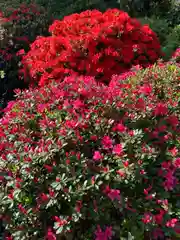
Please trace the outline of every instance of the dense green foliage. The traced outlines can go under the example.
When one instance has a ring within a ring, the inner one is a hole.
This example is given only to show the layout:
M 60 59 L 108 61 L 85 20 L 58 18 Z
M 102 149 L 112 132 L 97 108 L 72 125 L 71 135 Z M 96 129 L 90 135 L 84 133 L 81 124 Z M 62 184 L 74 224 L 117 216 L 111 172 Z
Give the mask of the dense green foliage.
M 165 59 L 168 60 L 171 56 L 174 51 L 179 47 L 180 47 L 180 25 L 176 25 L 178 26 L 175 26 L 172 30 L 167 36 L 166 41 L 163 47 L 163 50 L 165 54 Z

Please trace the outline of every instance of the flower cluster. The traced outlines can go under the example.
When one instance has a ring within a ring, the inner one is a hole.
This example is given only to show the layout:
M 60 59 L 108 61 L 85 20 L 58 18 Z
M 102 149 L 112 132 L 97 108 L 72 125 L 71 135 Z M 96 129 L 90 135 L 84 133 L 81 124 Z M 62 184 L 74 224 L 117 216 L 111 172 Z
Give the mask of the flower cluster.
M 32 79 L 32 83 L 38 83 L 41 87 L 51 80 L 56 79 L 60 80 L 66 76 L 73 73 L 74 74 L 88 76 L 95 76 L 96 80 L 101 82 L 108 83 L 113 74 L 119 74 L 125 72 L 134 65 L 139 65 L 146 67 L 155 62 L 161 55 L 161 50 L 159 42 L 155 33 L 146 25 L 142 25 L 135 19 L 133 19 L 126 13 L 117 9 L 110 9 L 103 13 L 96 10 L 83 12 L 79 14 L 75 14 L 65 17 L 62 21 L 57 20 L 50 26 L 49 30 L 52 36 L 39 38 L 31 45 L 31 49 L 24 58 L 23 62 L 28 70 Z
M 58 234 L 73 235 L 74 239 L 85 239 L 108 240 L 121 237 L 128 239 L 130 234 L 135 239 L 146 239 L 147 234 L 151 234 L 154 239 L 164 236 L 177 236 L 179 225 L 180 160 L 179 123 L 179 88 L 180 70 L 178 66 L 169 64 L 165 65 L 160 64 L 146 69 L 131 72 L 124 77 L 113 76 L 113 83 L 108 86 L 98 83 L 95 78 L 86 76 L 76 76 L 66 77 L 63 82 L 53 81 L 41 88 L 27 90 L 23 92 L 17 91 L 18 99 L 14 102 L 10 102 L 1 121 L 0 136 L 0 165 L 4 173 L 1 179 L 3 190 L 3 197 L 0 203 L 0 207 L 4 214 L 4 220 L 9 231 L 15 239 L 29 240 L 35 237 L 39 239 L 43 238 L 55 240 Z

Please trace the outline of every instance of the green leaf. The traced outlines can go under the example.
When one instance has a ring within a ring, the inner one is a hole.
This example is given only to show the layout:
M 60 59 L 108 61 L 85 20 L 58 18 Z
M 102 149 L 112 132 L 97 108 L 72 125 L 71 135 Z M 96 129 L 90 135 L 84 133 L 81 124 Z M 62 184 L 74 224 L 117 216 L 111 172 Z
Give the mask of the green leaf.
M 20 189 L 16 189 L 13 193 L 14 198 L 18 200 L 19 200 L 19 195 L 21 192 L 21 190 Z
M 57 201 L 53 199 L 50 199 L 48 203 L 47 203 L 45 208 L 48 209 L 50 207 L 51 207 L 57 203 Z M 60 208 L 60 203 L 58 203 L 58 207 Z
M 61 227 L 60 227 L 56 230 L 56 234 L 58 234 L 62 233 L 63 229 L 62 225 Z
M 53 182 L 51 185 L 53 189 L 57 190 L 58 191 L 62 189 L 62 187 L 61 183 L 57 182 Z
M 78 214 L 74 214 L 72 215 L 72 219 L 74 222 L 78 222 L 80 217 L 80 215 Z
M 83 189 L 84 188 L 87 186 L 88 182 L 86 179 L 83 185 Z
M 129 231 L 128 234 L 128 240 L 134 240 L 134 236 L 132 236 L 132 235 Z

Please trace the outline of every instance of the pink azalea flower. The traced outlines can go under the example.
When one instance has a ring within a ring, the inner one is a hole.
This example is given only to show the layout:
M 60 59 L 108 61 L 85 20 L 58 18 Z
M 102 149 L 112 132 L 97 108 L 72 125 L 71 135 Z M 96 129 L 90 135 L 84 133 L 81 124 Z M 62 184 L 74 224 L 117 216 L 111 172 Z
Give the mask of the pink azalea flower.
M 151 91 L 152 93 L 152 89 L 151 85 L 147 84 L 144 84 L 140 89 L 140 93 L 147 95 L 150 95 Z
M 169 150 L 169 152 L 173 155 L 171 156 L 176 156 L 178 153 L 178 149 L 175 147 Z
M 99 151 L 95 151 L 93 156 L 93 160 L 98 161 L 102 159 L 103 158 L 100 152 Z
M 51 228 L 49 228 L 46 236 L 46 240 L 56 240 L 56 237 L 54 233 L 53 233 Z
M 113 149 L 113 153 L 119 156 L 121 156 L 123 152 L 123 148 L 121 144 L 116 144 L 118 145 L 115 145 Z
M 117 131 L 121 133 L 122 133 L 126 131 L 126 127 L 121 123 L 117 124 L 113 129 L 113 131 Z
M 176 225 L 178 221 L 178 219 L 177 218 L 174 218 L 170 219 L 168 222 L 167 220 L 166 226 L 172 228 L 174 228 Z
M 163 103 L 158 103 L 155 108 L 154 112 L 155 116 L 163 116 L 167 115 L 168 110 L 166 105 Z
M 120 190 L 116 189 L 111 189 L 111 190 L 108 194 L 108 196 L 112 201 L 116 199 L 119 200 L 120 200 Z
M 179 123 L 178 117 L 173 115 L 169 116 L 168 119 L 169 123 L 173 126 L 177 126 Z
M 142 219 L 142 222 L 145 224 L 151 223 L 152 221 L 152 214 L 150 213 L 145 213 Z
M 102 140 L 102 144 L 104 149 L 111 149 L 113 147 L 112 143 L 113 143 L 111 138 L 108 136 L 104 136 Z
M 171 166 L 171 162 L 169 161 L 165 161 L 167 162 L 162 162 L 161 165 L 161 167 L 168 170 Z
M 174 174 L 174 172 L 170 170 L 169 170 L 165 176 L 165 180 L 166 179 L 163 184 L 164 188 L 166 191 L 170 191 L 174 189 L 173 188 L 176 186 L 177 182 L 176 179 L 173 174 Z
M 111 240 L 112 238 L 112 227 L 106 227 L 106 230 L 103 232 L 101 228 L 99 227 L 101 226 L 97 226 L 97 229 L 95 233 L 96 237 L 95 240 Z
M 154 217 L 156 224 L 160 225 L 161 224 L 162 224 L 164 216 L 164 214 L 167 212 L 164 210 L 160 209 L 158 215 L 157 213 Z
M 174 166 L 177 168 L 180 168 L 180 158 L 177 158 L 174 162 Z
M 83 102 L 79 100 L 75 100 L 73 104 L 73 108 L 76 109 L 83 108 L 84 106 Z
M 107 185 L 104 191 L 105 195 L 106 193 L 107 195 L 112 201 L 116 200 L 120 200 L 120 190 L 116 189 L 112 189 L 108 186 Z
M 25 53 L 24 49 L 20 49 L 16 54 L 18 56 L 24 55 Z

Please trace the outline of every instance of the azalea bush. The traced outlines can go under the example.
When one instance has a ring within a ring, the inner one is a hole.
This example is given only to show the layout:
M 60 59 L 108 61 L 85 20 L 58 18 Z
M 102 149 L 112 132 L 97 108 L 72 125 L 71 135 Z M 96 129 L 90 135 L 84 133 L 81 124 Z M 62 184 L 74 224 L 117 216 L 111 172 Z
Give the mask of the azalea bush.
M 47 86 L 36 89 L 30 89 L 23 92 L 17 91 L 17 100 L 9 103 L 4 116 L 1 120 L 0 137 L 0 157 L 2 198 L 0 202 L 0 207 L 5 225 L 13 240 L 49 239 L 55 239 L 63 235 L 70 239 L 94 239 L 98 240 L 123 239 L 133 238 L 138 240 L 162 237 L 177 237 L 179 232 L 180 181 L 179 102 L 179 88 L 180 68 L 176 65 L 160 63 L 145 70 L 137 70 L 137 68 L 126 74 L 113 76 L 108 87 L 96 82 L 96 78 L 74 76 L 66 77 L 64 81 L 52 81 Z
M 53 20 L 53 18 L 49 16 L 47 11 L 42 7 L 38 5 L 34 4 L 21 4 L 18 8 L 12 9 L 14 8 L 9 8 L 5 13 L 9 20 L 10 26 L 10 30 L 9 32 L 15 42 L 21 42 L 23 41 L 28 44 L 36 39 L 37 36 L 43 35 L 48 35 L 48 29 L 49 23 L 50 25 Z
M 51 19 L 43 8 L 36 5 L 31 4 L 27 5 L 21 5 L 16 9 L 8 9 L 5 13 L 1 13 L 1 26 L 3 31 L 1 31 L 0 43 L 1 47 L 0 58 L 0 69 L 1 73 L 0 86 L 0 110 L 6 106 L 8 101 L 14 99 L 14 89 L 19 88 L 23 89 L 28 86 L 27 81 L 26 84 L 23 80 L 24 76 L 23 72 L 23 68 L 21 72 L 21 58 L 24 53 L 29 50 L 29 46 L 31 42 L 35 40 L 36 36 L 41 35 L 47 35 L 48 31 L 48 27 L 51 22 Z
M 95 80 L 109 84 L 109 80 L 113 74 L 119 74 L 127 71 L 133 65 L 139 65 L 146 67 L 155 62 L 161 55 L 161 48 L 156 34 L 146 25 L 142 25 L 135 19 L 133 19 L 126 13 L 117 9 L 110 9 L 103 13 L 96 10 L 83 12 L 79 14 L 75 14 L 65 17 L 62 21 L 57 20 L 50 26 L 49 30 L 53 36 L 38 38 L 31 46 L 30 50 L 23 60 L 23 63 L 27 71 L 30 75 L 32 84 L 38 84 L 42 86 L 53 79 L 57 79 L 62 80 L 66 75 L 74 74 L 88 76 L 95 76 Z

